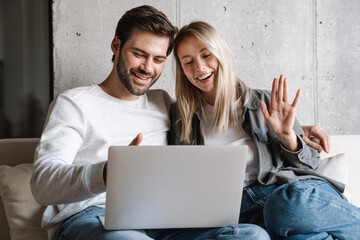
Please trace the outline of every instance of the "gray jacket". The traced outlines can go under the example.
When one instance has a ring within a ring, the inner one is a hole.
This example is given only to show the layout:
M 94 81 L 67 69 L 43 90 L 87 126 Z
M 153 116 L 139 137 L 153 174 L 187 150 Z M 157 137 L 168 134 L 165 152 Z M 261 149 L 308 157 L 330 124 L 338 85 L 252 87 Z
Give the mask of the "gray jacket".
M 345 188 L 344 184 L 322 175 L 323 169 L 319 155 L 315 150 L 306 145 L 303 139 L 304 133 L 298 121 L 296 120 L 293 128 L 301 144 L 301 150 L 294 152 L 286 150 L 281 144 L 277 136 L 269 128 L 266 123 L 260 108 L 260 100 L 263 100 L 269 107 L 270 101 L 270 95 L 269 91 L 251 89 L 249 100 L 243 111 L 242 127 L 246 132 L 254 141 L 258 151 L 259 161 L 259 165 L 258 182 L 265 185 L 276 183 L 280 184 L 293 181 L 308 179 L 321 179 L 326 181 L 336 189 L 339 193 L 343 193 Z M 170 112 L 171 128 L 168 134 L 168 145 L 204 145 L 204 139 L 200 127 L 201 123 L 200 118 L 201 113 L 196 111 L 192 120 L 192 131 L 190 134 L 190 142 L 188 143 L 181 141 L 181 125 L 180 116 L 177 103 L 172 104 Z

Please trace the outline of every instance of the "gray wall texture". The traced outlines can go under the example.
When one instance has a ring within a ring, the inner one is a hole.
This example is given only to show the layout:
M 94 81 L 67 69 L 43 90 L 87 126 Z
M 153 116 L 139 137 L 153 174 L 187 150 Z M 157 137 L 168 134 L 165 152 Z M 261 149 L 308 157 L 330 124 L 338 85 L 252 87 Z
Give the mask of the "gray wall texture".
M 110 46 L 118 20 L 128 9 L 145 4 L 152 5 L 165 13 L 173 23 L 180 27 L 194 20 L 202 20 L 211 24 L 219 30 L 233 51 L 238 76 L 249 86 L 253 88 L 270 89 L 272 80 L 282 74 L 288 78 L 289 84 L 290 98 L 294 98 L 297 88 L 303 89 L 297 113 L 297 117 L 301 124 L 317 124 L 330 134 L 360 134 L 360 107 L 359 65 L 360 55 L 360 1 L 356 0 L 150 0 L 146 1 L 136 0 L 129 1 L 109 0 L 104 1 L 92 0 L 55 0 L 53 5 L 54 71 L 55 75 L 54 88 L 55 95 L 69 88 L 101 82 L 106 78 L 112 67 Z M 163 74 L 153 88 L 164 88 L 174 97 L 174 87 L 173 60 L 171 55 L 168 59 Z

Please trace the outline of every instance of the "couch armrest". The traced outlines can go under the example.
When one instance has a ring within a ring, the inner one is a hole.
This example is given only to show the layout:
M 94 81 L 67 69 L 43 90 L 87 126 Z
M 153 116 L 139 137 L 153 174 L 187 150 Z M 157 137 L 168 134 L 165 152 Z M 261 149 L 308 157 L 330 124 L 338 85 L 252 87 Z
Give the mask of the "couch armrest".
M 17 138 L 13 139 L 0 139 L 0 165 L 4 165 L 15 166 L 22 163 L 33 163 L 34 159 L 34 153 L 37 145 L 39 141 L 39 138 Z

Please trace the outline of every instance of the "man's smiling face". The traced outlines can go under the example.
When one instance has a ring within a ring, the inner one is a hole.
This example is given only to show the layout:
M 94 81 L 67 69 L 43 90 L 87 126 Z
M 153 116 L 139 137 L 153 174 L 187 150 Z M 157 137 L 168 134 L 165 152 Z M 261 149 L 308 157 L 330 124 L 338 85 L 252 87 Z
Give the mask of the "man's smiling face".
M 126 42 L 120 52 L 116 67 L 117 69 L 118 76 L 123 84 L 130 93 L 137 96 L 144 94 L 156 81 L 160 76 L 165 65 L 167 51 L 169 43 L 169 38 L 167 37 L 156 35 L 150 32 L 138 29 L 133 29 L 131 36 Z

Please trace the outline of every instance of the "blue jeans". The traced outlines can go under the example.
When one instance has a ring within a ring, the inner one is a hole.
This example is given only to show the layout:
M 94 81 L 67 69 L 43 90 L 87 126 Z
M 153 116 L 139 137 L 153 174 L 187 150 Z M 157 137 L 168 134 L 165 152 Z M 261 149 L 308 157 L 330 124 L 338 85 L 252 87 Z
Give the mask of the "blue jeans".
M 152 238 L 148 237 L 144 231 L 109 231 L 105 230 L 100 220 L 99 221 L 99 216 L 105 216 L 105 209 L 103 208 L 92 206 L 72 216 L 63 222 L 59 228 L 55 236 L 54 240 L 108 240 L 112 239 L 113 240 L 117 239 L 128 240 L 132 239 L 147 240 Z
M 55 240 L 104 240 L 117 239 L 126 240 L 130 239 L 141 240 L 157 239 L 188 240 L 214 239 L 219 240 L 230 240 L 234 239 L 249 240 L 266 240 L 270 239 L 265 230 L 255 225 L 249 224 L 240 224 L 233 226 L 218 228 L 186 229 L 171 229 L 157 230 L 137 231 L 134 230 L 112 231 L 105 230 L 98 217 L 105 215 L 105 209 L 103 208 L 92 206 L 74 215 L 62 223 L 55 236 Z
M 281 185 L 273 185 L 265 186 L 258 184 L 254 184 L 244 189 L 240 219 L 240 223 L 253 223 L 264 227 L 268 232 L 272 239 L 281 239 L 298 240 L 309 239 L 313 240 L 324 239 L 328 240 L 335 239 L 349 239 L 353 240 L 360 239 L 360 209 L 344 200 L 326 181 L 310 179 L 308 180 L 292 182 Z
M 153 235 L 154 239 L 171 240 L 203 240 L 207 239 L 224 240 L 270 240 L 270 238 L 266 231 L 262 228 L 253 224 L 237 224 L 237 225 L 219 228 L 205 228 L 183 229 L 176 229 L 154 230 L 148 230 L 149 236 L 152 236 L 151 231 L 157 232 L 156 237 Z

